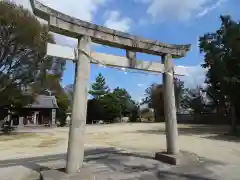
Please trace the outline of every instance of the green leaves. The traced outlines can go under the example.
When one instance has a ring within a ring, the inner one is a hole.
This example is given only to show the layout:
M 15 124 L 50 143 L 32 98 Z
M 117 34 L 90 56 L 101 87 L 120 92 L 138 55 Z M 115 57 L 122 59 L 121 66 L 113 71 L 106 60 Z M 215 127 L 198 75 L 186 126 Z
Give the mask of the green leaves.
M 132 100 L 130 95 L 129 94 L 126 89 L 116 87 L 111 93 L 109 88 L 106 84 L 105 78 L 100 74 L 96 77 L 96 82 L 92 84 L 91 90 L 88 92 L 93 96 L 94 100 L 89 100 L 88 115 L 89 118 L 101 118 L 101 120 L 104 120 L 112 122 L 116 117 L 131 116 L 133 120 L 137 115 L 138 107 L 137 109 L 137 104 Z M 135 116 L 132 116 L 132 112 L 134 112 Z M 93 115 L 92 113 L 97 113 L 97 115 Z
M 90 89 L 89 94 L 91 94 L 95 99 L 99 99 L 103 96 L 107 94 L 109 91 L 109 89 L 107 85 L 106 84 L 105 79 L 100 72 L 96 79 L 96 82 L 92 84 L 91 91 Z
M 219 29 L 215 32 L 206 34 L 200 38 L 200 46 L 201 52 L 205 53 L 204 59 L 205 63 L 201 66 L 208 69 L 206 80 L 206 83 L 209 84 L 209 90 L 214 101 L 220 101 L 221 105 L 225 103 L 224 96 L 228 96 L 232 99 L 237 99 L 240 97 L 237 91 L 240 87 L 240 39 L 240 24 L 232 20 L 230 16 L 220 16 L 221 21 L 221 25 Z
M 61 79 L 65 64 L 65 61 L 59 61 L 54 58 L 45 58 L 46 50 L 46 43 L 49 42 L 55 43 L 53 37 L 49 34 L 47 26 L 41 25 L 32 13 L 22 7 L 6 1 L 1 1 L 0 4 L 0 85 L 0 98 L 1 100 L 0 105 L 17 104 L 22 104 L 23 106 L 31 101 L 26 101 L 28 96 L 34 96 L 35 93 L 31 87 L 35 88 L 36 92 L 40 92 L 44 87 L 44 83 L 45 79 L 48 74 L 54 74 L 58 76 L 58 81 L 62 80 Z
M 204 63 L 202 67 L 207 69 L 208 71 L 206 75 L 206 82 L 208 85 L 206 92 L 211 99 L 214 106 L 218 113 L 230 113 L 231 110 L 235 109 L 234 116 L 240 117 L 240 109 L 239 102 L 240 96 L 239 92 L 240 86 L 240 23 L 232 20 L 230 16 L 220 16 L 221 24 L 220 28 L 216 32 L 203 34 L 205 35 L 200 38 L 200 49 L 203 54 L 204 52 Z M 235 130 L 236 123 L 234 122 L 236 118 L 232 116 L 232 126 Z

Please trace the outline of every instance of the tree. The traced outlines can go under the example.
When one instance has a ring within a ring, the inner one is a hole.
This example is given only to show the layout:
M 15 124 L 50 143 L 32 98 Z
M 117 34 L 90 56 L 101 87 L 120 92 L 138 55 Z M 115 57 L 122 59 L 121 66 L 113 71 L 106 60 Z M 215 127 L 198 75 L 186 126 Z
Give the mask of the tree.
M 67 115 L 68 114 L 66 114 L 70 104 L 67 94 L 64 89 L 61 85 L 59 79 L 59 75 L 57 74 L 47 74 L 45 78 L 44 79 L 44 83 L 42 88 L 40 88 L 38 89 L 42 91 L 37 93 L 39 94 L 54 95 L 56 98 L 58 106 L 57 115 L 56 115 L 60 122 L 60 126 L 64 126 L 66 122 L 65 122 Z
M 175 98 L 176 108 L 178 112 L 179 110 L 183 105 L 184 101 L 183 103 L 183 95 L 185 91 L 186 90 L 184 86 L 184 82 L 179 79 L 175 77 L 174 80 L 174 84 Z
M 110 122 L 110 123 L 114 122 L 114 119 L 118 117 L 121 117 L 122 112 L 121 111 L 122 109 L 121 104 L 119 98 L 115 95 L 117 94 L 112 93 L 108 93 L 101 98 L 100 102 L 104 110 L 104 121 Z
M 69 102 L 68 112 L 69 111 L 71 111 L 73 102 L 74 87 L 74 85 L 72 84 L 70 84 L 66 86 L 65 85 L 64 89 L 67 95 Z
M 69 102 L 67 94 L 63 91 L 61 93 L 57 94 L 56 95 L 57 102 L 59 109 L 58 107 L 57 113 L 56 115 L 58 119 L 60 122 L 60 126 L 65 126 L 66 124 L 67 113 L 69 106 Z
M 192 89 L 186 89 L 186 93 L 183 96 L 183 102 L 184 100 L 183 107 L 186 109 L 190 109 L 192 110 L 194 114 L 200 114 L 204 112 L 205 110 L 205 106 L 202 95 L 202 90 L 198 85 L 196 88 Z
M 107 94 L 109 91 L 109 89 L 107 85 L 106 84 L 105 79 L 100 72 L 96 78 L 96 82 L 92 84 L 91 91 L 90 89 L 89 94 L 91 94 L 95 99 L 99 99 L 103 96 Z
M 135 118 L 133 114 L 137 117 L 137 104 L 132 100 L 130 95 L 129 94 L 126 89 L 121 88 L 117 87 L 111 92 L 106 84 L 105 79 L 102 75 L 101 73 L 96 77 L 96 82 L 92 84 L 92 88 L 89 92 L 93 97 L 93 99 L 88 101 L 88 121 L 95 120 L 101 120 L 99 119 L 109 122 L 113 122 L 114 119 L 120 117 L 120 118 L 124 116 L 132 116 L 132 120 L 133 119 Z
M 145 90 L 145 93 L 146 97 L 144 98 L 142 103 L 144 104 L 148 104 L 148 107 L 154 109 L 155 119 L 155 121 L 161 121 L 161 119 L 164 115 L 164 88 L 162 84 L 153 84 Z M 184 92 L 185 91 L 184 84 L 182 81 L 176 78 L 174 78 L 174 83 L 175 99 L 177 111 L 179 109 L 182 104 L 183 99 L 182 95 Z
M 129 118 L 130 122 L 137 122 L 140 116 L 140 108 L 139 104 L 133 101 L 132 104 L 132 106 L 130 108 L 130 120 Z
M 88 124 L 92 124 L 93 122 L 93 120 L 105 120 L 106 118 L 104 112 L 105 114 L 105 112 L 102 102 L 96 99 L 89 99 L 87 105 L 87 122 Z
M 130 111 L 134 103 L 131 98 L 131 97 L 127 91 L 126 89 L 120 88 L 118 87 L 113 90 L 113 95 L 117 98 L 118 102 L 120 105 L 120 116 L 128 116 L 130 115 Z
M 146 97 L 143 101 L 142 103 L 147 104 L 149 108 L 153 108 L 154 110 L 155 121 L 159 121 L 163 120 L 161 119 L 164 115 L 164 102 L 163 85 L 161 84 L 153 84 L 145 90 Z
M 46 42 L 54 42 L 53 37 L 48 32 L 47 26 L 42 26 L 35 17 L 27 10 L 20 6 L 2 0 L 0 3 L 0 98 L 1 100 L 0 105 L 4 106 L 13 104 L 17 106 L 23 106 L 33 101 L 35 92 L 30 87 L 34 84 L 32 83 L 43 79 L 42 76 L 46 71 L 51 72 L 55 72 L 60 69 L 63 71 L 64 63 L 52 60 L 51 58 L 44 58 L 46 51 Z M 63 65 L 59 69 L 60 65 Z
M 100 105 L 99 111 L 103 112 L 104 113 L 97 112 L 99 113 L 99 117 L 101 116 L 104 118 L 101 118 L 109 122 L 113 122 L 114 119 L 119 117 L 128 116 L 128 117 L 133 116 L 133 113 L 136 113 L 136 108 L 134 102 L 128 92 L 124 89 L 117 87 L 112 92 L 108 92 L 108 93 L 102 96 L 98 99 L 96 99 Z
M 226 107 L 226 105 L 229 101 L 231 104 L 231 108 L 233 116 L 232 119 L 232 128 L 233 132 L 236 132 L 236 123 L 235 119 L 239 117 L 240 104 L 239 99 L 240 99 L 240 95 L 238 92 L 240 88 L 240 37 L 240 23 L 232 20 L 230 16 L 220 16 L 221 21 L 221 25 L 219 29 L 215 32 L 211 33 L 207 33 L 200 37 L 200 52 L 204 53 L 204 64 L 202 64 L 202 67 L 207 69 L 206 82 L 208 86 L 207 92 L 212 98 L 216 105 Z

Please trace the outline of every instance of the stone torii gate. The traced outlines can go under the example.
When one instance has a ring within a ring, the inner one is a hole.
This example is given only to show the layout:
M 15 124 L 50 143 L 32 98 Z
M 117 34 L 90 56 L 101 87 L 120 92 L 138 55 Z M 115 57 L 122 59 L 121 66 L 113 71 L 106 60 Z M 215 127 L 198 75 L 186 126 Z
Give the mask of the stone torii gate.
M 186 52 L 190 49 L 190 45 L 172 45 L 137 37 L 132 35 L 93 24 L 71 17 L 48 7 L 35 0 L 30 0 L 34 14 L 39 17 L 49 22 L 50 31 L 74 38 L 78 39 L 78 50 L 75 54 L 73 48 L 58 46 L 60 45 L 48 44 L 47 54 L 53 56 L 61 57 L 61 58 L 73 60 L 76 65 L 74 88 L 74 95 L 71 124 L 70 122 L 66 172 L 69 174 L 77 173 L 82 166 L 84 155 L 84 133 L 86 121 L 86 117 L 88 90 L 88 84 L 90 73 L 90 63 L 100 63 L 111 66 L 122 67 L 154 72 L 163 73 L 164 95 L 164 103 L 166 126 L 167 153 L 173 155 L 178 153 L 177 140 L 178 133 L 177 129 L 176 110 L 175 105 L 173 77 L 174 75 L 184 75 L 185 73 L 184 68 L 174 66 L 172 62 L 172 58 L 179 58 L 184 57 Z M 92 52 L 90 52 L 89 44 L 93 42 L 109 46 L 126 50 L 126 57 L 122 57 Z M 162 63 L 156 63 L 136 60 L 136 52 L 140 52 L 160 56 L 162 57 Z M 94 59 L 101 60 L 98 62 L 94 60 Z

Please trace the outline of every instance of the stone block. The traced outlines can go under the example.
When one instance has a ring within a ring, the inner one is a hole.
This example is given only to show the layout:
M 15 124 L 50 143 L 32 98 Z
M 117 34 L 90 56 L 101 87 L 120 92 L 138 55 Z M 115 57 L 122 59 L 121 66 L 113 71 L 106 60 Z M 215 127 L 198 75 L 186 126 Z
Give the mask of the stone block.
M 164 163 L 166 163 L 172 165 L 178 165 L 180 164 L 180 160 L 179 155 L 175 155 L 169 154 L 165 152 L 157 152 L 155 155 L 155 159 Z
M 184 151 L 180 151 L 179 153 L 175 155 L 169 154 L 165 152 L 157 152 L 155 155 L 155 160 L 162 161 L 160 162 L 166 163 L 172 165 L 186 165 L 190 166 L 195 165 L 198 163 L 199 163 L 199 157 L 195 154 L 188 152 Z
M 70 174 L 65 173 L 64 170 L 49 170 L 40 172 L 40 174 L 41 180 L 93 180 L 94 178 L 94 177 L 93 173 L 89 173 L 91 172 L 83 168 L 78 173 Z

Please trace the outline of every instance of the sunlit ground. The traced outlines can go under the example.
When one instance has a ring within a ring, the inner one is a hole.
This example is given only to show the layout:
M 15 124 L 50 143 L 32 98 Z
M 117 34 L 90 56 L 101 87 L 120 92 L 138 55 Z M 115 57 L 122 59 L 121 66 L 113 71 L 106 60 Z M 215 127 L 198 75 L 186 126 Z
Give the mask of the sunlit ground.
M 163 123 L 147 123 L 139 124 L 124 124 L 102 125 L 90 125 L 86 127 L 85 140 L 85 144 L 86 148 L 91 147 L 114 147 L 153 154 L 158 151 L 166 150 L 165 129 Z M 240 163 L 240 139 L 233 137 L 224 135 L 230 128 L 226 126 L 216 126 L 194 125 L 179 125 L 179 132 L 178 145 L 181 150 L 187 151 L 195 153 L 199 156 L 218 161 L 229 163 Z M 68 128 L 57 128 L 55 129 L 38 129 L 28 130 L 33 133 L 19 133 L 9 136 L 0 136 L 0 158 L 1 160 L 5 159 L 34 156 L 39 156 L 47 154 L 66 153 L 68 134 Z

